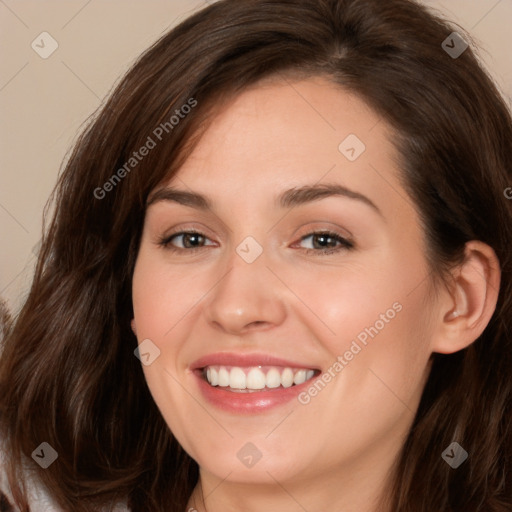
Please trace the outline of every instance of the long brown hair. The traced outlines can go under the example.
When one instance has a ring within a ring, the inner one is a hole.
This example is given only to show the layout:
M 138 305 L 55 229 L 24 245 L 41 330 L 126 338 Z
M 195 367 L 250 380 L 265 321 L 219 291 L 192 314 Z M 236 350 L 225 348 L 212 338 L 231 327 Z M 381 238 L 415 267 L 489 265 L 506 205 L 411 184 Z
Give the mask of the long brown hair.
M 173 437 L 151 397 L 140 364 L 133 352 L 138 343 L 129 326 L 132 316 L 131 281 L 144 219 L 146 199 L 153 188 L 176 171 L 214 116 L 216 103 L 269 76 L 325 76 L 336 84 L 359 95 L 396 130 L 402 180 L 419 211 L 428 242 L 428 258 L 434 276 L 444 276 L 451 265 L 460 261 L 466 241 L 481 240 L 494 248 L 501 264 L 502 280 L 496 311 L 482 336 L 466 349 L 451 355 L 434 354 L 432 370 L 410 432 L 393 472 L 391 511 L 397 512 L 468 511 L 504 512 L 512 509 L 512 386 L 511 281 L 512 204 L 503 193 L 512 183 L 512 123 L 510 113 L 491 79 L 481 67 L 471 46 L 455 59 L 441 45 L 455 28 L 411 0 L 222 0 L 191 16 L 155 43 L 137 61 L 81 135 L 54 190 L 55 212 L 46 228 L 33 282 L 27 299 L 7 339 L 0 364 L 0 428 L 10 454 L 8 471 L 17 506 L 28 511 L 20 481 L 22 463 L 41 442 L 48 442 L 58 453 L 58 458 L 48 469 L 32 468 L 65 511 L 88 512 L 126 498 L 133 511 L 183 511 L 198 478 L 198 468 Z M 441 452 L 455 440 L 469 453 L 469 459 L 455 471 L 441 459 Z M 150 136 L 155 144 L 145 157 L 127 166 L 134 153 L 147 143 Z M 195 106 L 171 123 L 173 113 L 194 102 Z M 158 140 L 154 130 L 165 122 L 166 129 Z

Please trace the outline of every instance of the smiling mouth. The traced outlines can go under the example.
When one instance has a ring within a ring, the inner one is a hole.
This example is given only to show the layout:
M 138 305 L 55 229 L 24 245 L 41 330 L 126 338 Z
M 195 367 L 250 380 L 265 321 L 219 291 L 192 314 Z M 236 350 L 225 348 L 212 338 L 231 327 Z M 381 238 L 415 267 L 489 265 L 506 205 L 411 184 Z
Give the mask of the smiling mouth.
M 213 387 L 221 388 L 227 391 L 242 393 L 248 393 L 283 389 L 302 384 L 318 375 L 321 371 L 312 369 L 271 366 L 257 366 L 245 367 L 218 365 L 212 365 L 201 368 L 201 374 L 204 380 Z

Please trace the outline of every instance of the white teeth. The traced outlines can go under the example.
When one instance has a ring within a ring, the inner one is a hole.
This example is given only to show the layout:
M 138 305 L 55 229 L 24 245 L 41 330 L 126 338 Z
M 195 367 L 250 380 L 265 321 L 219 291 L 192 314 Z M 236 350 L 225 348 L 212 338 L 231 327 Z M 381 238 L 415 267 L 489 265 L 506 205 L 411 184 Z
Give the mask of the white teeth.
M 247 375 L 246 384 L 248 389 L 263 389 L 266 384 L 266 378 L 264 373 L 258 368 L 252 368 Z
M 289 368 L 285 368 L 281 376 L 281 383 L 283 387 L 287 388 L 292 386 L 294 377 L 292 370 Z
M 269 388 L 276 388 L 280 386 L 281 384 L 281 378 L 280 373 L 277 369 L 273 368 L 272 368 L 267 372 L 266 379 L 266 386 Z
M 227 387 L 237 390 L 261 390 L 266 388 L 271 389 L 281 387 L 288 388 L 294 385 L 300 385 L 313 377 L 315 373 L 314 370 L 285 368 L 279 367 L 253 367 L 249 368 L 216 366 L 209 366 L 204 373 L 207 381 L 213 386 Z
M 213 387 L 214 386 L 218 385 L 219 381 L 219 375 L 216 369 L 214 368 L 208 368 L 207 373 L 207 378 Z M 209 377 L 208 375 L 208 370 L 210 373 Z
M 236 389 L 246 389 L 247 385 L 246 384 L 246 376 L 244 372 L 241 368 L 233 367 L 230 372 L 230 378 L 229 387 Z
M 223 367 L 219 369 L 218 376 L 218 385 L 224 387 L 229 386 L 230 384 L 230 375 L 226 368 Z
M 297 385 L 301 384 L 306 381 L 306 370 L 300 370 L 296 372 L 293 379 L 294 384 Z

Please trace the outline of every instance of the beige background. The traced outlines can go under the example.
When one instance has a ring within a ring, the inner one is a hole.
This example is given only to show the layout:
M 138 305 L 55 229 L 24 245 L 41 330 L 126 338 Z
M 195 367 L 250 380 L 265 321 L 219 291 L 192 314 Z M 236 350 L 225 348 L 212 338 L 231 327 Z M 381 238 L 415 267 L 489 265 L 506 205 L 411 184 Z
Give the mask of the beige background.
M 42 226 L 42 211 L 55 183 L 61 164 L 84 121 L 93 112 L 137 56 L 168 29 L 206 4 L 205 0 L 82 0 L 50 1 L 0 0 L 0 42 L 2 50 L 0 69 L 0 116 L 1 121 L 0 150 L 0 295 L 8 301 L 13 313 L 20 307 L 29 287 Z M 424 0 L 427 5 L 438 9 L 470 31 L 483 49 L 481 55 L 501 88 L 510 106 L 512 94 L 512 30 L 512 0 Z M 42 32 L 48 32 L 58 43 L 59 47 L 48 59 L 42 59 L 30 45 Z

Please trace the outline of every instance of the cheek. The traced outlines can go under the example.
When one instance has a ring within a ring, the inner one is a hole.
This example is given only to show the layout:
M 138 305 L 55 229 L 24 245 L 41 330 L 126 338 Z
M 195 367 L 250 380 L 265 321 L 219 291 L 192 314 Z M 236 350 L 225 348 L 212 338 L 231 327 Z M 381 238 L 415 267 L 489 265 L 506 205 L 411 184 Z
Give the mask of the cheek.
M 179 322 L 185 316 L 188 308 L 185 300 L 176 300 L 176 297 L 183 297 L 184 288 L 182 279 L 178 279 L 170 273 L 147 252 L 142 247 L 135 266 L 132 283 L 132 298 L 139 345 L 148 338 L 158 350 L 158 356 L 148 365 L 141 366 L 152 397 L 172 431 L 186 432 L 183 417 L 172 412 L 186 409 L 190 397 L 177 377 L 179 373 L 177 365 L 181 348 L 180 340 L 173 336 L 181 326 Z
M 143 247 L 138 257 L 134 271 L 132 289 L 132 300 L 139 341 L 146 337 L 158 339 L 163 339 L 177 321 L 186 314 L 187 304 L 182 299 L 188 291 L 188 297 L 193 289 L 189 278 L 184 279 L 175 273 L 171 273 L 166 267 L 147 251 Z
M 166 342 L 172 336 L 173 328 L 177 321 L 177 312 L 173 313 L 173 308 L 177 307 L 176 295 L 179 294 L 168 275 L 163 270 L 142 248 L 135 266 L 132 282 L 132 298 L 135 322 L 140 350 L 146 340 L 150 340 L 149 350 L 154 358 L 150 364 L 142 366 L 148 385 L 157 403 L 161 403 L 160 399 L 171 399 L 176 393 L 170 393 L 167 387 L 172 385 L 173 381 L 166 372 L 176 375 L 176 363 L 179 346 L 175 344 Z
M 324 311 L 326 321 L 337 335 L 333 335 L 324 329 L 317 331 L 317 337 L 330 354 L 324 374 L 327 384 L 316 388 L 312 385 L 301 398 L 308 417 L 323 418 L 322 422 L 325 438 L 333 439 L 324 455 L 326 461 L 330 461 L 334 464 L 340 453 L 348 453 L 352 450 L 362 450 L 385 433 L 405 429 L 413 417 L 421 396 L 428 374 L 430 326 L 424 298 L 425 288 L 420 286 L 414 293 L 408 295 L 411 288 L 387 287 L 363 286 L 359 279 L 359 287 L 349 288 L 348 284 L 338 292 L 336 304 L 326 305 Z M 322 295 L 310 296 L 320 308 Z
M 309 323 L 316 326 L 316 334 L 321 336 L 322 340 L 333 348 L 343 349 L 342 340 L 354 339 L 360 334 L 360 339 L 364 341 L 366 329 L 375 326 L 380 331 L 398 316 L 404 300 L 406 286 L 398 282 L 387 269 L 360 264 L 326 270 L 325 268 L 301 273 L 301 279 L 293 281 L 294 292 L 301 301 L 297 303 L 296 312 L 300 310 L 309 311 Z
M 339 365 L 335 368 L 347 374 L 346 386 L 357 388 L 356 393 L 362 396 L 366 390 L 362 383 L 368 384 L 367 392 L 378 381 L 378 376 L 382 375 L 387 385 L 398 392 L 405 386 L 410 386 L 411 393 L 404 398 L 411 398 L 423 381 L 423 374 L 431 352 L 429 342 L 432 335 L 432 327 L 430 323 L 430 310 L 433 306 L 428 299 L 428 283 L 425 263 L 419 252 L 415 259 L 409 254 L 406 262 L 398 254 L 389 254 L 388 258 L 374 258 L 364 264 L 314 273 L 305 273 L 294 289 L 298 296 L 306 298 L 307 309 L 299 305 L 295 311 L 301 311 L 303 321 L 314 327 L 316 337 L 326 352 L 332 366 L 341 356 L 342 371 Z M 350 372 L 345 371 L 350 366 Z

